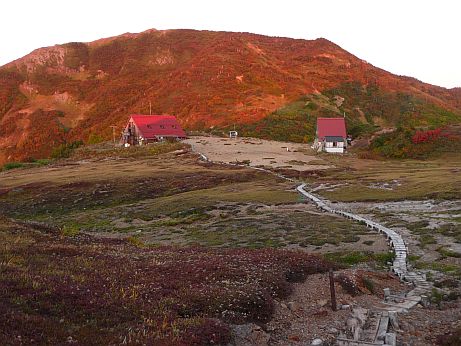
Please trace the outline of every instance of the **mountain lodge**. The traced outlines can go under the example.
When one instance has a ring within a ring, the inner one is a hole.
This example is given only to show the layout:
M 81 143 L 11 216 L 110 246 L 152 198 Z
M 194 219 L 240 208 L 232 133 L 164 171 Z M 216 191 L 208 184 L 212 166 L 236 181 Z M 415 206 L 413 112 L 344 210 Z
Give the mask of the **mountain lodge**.
M 313 148 L 319 151 L 323 151 L 331 153 L 343 153 L 347 146 L 347 138 L 346 129 L 345 118 L 317 118 L 317 123 L 316 138 L 314 143 Z
M 140 115 L 132 114 L 123 132 L 122 140 L 124 145 L 141 145 L 153 142 L 156 142 L 168 140 L 180 140 L 186 138 L 186 134 L 177 121 L 176 117 L 171 115 Z

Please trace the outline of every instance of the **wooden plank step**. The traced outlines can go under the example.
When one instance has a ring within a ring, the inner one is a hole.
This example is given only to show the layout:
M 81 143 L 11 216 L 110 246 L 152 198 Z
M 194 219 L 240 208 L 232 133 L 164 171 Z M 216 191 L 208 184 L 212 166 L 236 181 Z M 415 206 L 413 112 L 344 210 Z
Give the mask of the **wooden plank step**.
M 373 342 L 359 341 L 351 339 L 343 338 L 339 337 L 338 336 L 337 341 L 347 342 L 349 346 L 383 346 L 384 344 L 384 342 Z
M 374 342 L 378 342 L 381 341 L 384 343 L 385 336 L 387 332 L 389 323 L 389 316 L 384 316 L 380 318 L 379 324 L 378 331 L 375 338 Z
M 368 328 L 362 332 L 362 340 L 365 341 L 373 342 L 378 331 L 380 318 L 382 317 L 381 313 L 378 313 L 378 316 L 370 317 L 367 322 L 367 324 L 374 326 L 372 328 Z

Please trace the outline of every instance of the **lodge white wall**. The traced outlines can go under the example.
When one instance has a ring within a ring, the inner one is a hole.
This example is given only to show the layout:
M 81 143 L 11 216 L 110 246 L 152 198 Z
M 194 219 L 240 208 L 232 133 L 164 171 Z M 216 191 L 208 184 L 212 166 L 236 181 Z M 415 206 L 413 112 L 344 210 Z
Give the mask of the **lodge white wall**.
M 342 153 L 344 152 L 344 148 L 342 147 L 325 147 L 324 150 L 329 153 Z

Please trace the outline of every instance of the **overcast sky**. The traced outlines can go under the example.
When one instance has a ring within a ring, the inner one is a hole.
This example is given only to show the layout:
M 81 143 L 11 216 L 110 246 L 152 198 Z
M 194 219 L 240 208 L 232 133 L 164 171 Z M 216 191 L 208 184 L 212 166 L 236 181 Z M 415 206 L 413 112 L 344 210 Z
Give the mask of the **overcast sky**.
M 447 87 L 461 86 L 461 0 L 331 0 L 327 1 L 293 0 L 188 0 L 90 0 L 71 1 L 53 0 L 3 0 L 0 6 L 1 15 L 0 26 L 0 66 L 22 56 L 37 48 L 74 41 L 90 41 L 127 32 L 140 32 L 151 28 L 162 29 L 188 28 L 197 29 L 253 32 L 266 35 L 310 39 L 321 37 L 327 38 L 358 57 L 395 74 L 411 76 L 426 82 Z

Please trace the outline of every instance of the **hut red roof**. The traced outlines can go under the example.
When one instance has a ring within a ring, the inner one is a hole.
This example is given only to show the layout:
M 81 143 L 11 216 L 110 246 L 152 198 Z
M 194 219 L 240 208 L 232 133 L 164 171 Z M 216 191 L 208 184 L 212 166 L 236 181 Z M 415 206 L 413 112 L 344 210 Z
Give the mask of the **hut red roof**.
M 326 136 L 336 136 L 346 138 L 346 127 L 344 118 L 317 118 L 317 137 L 319 141 L 323 141 Z
M 146 139 L 150 139 L 161 136 L 162 137 L 186 137 L 186 134 L 179 124 L 175 116 L 169 115 L 140 115 L 132 114 L 131 118 L 137 127 L 141 135 Z

